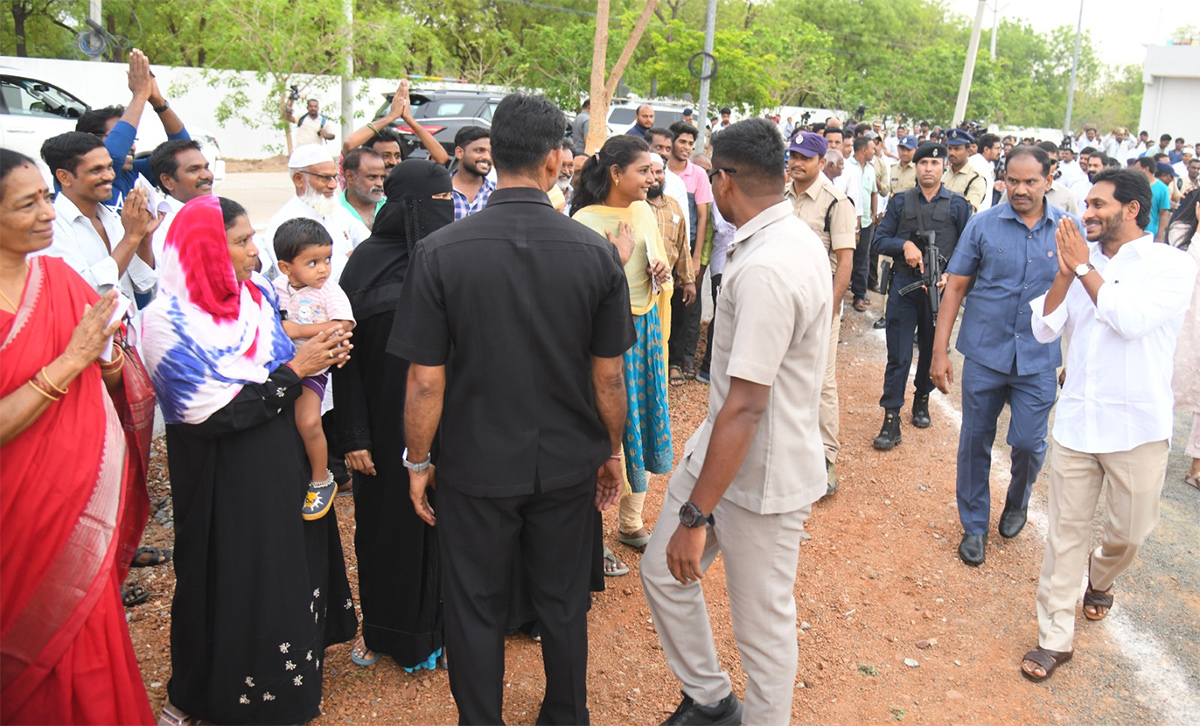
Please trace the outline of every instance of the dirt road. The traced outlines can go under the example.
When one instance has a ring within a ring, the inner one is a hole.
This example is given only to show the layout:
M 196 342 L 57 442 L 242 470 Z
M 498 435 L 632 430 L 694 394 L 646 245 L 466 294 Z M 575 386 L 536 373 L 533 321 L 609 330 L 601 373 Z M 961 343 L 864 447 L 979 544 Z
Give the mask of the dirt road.
M 1011 542 L 994 534 L 1009 466 L 1000 433 L 993 469 L 993 514 L 987 561 L 978 570 L 961 565 L 956 555 L 960 531 L 954 499 L 958 393 L 933 396 L 933 427 L 921 431 L 905 424 L 903 445 L 888 453 L 875 452 L 870 445 L 882 419 L 878 403 L 884 359 L 883 335 L 869 328 L 880 306 L 876 307 L 866 315 L 848 310 L 843 329 L 839 375 L 842 415 L 841 487 L 837 495 L 817 504 L 806 528 L 812 538 L 800 548 L 797 585 L 800 661 L 793 708 L 793 722 L 836 724 L 881 723 L 993 724 L 1051 722 L 1067 724 L 1181 724 L 1194 722 L 1200 712 L 1200 535 L 1200 494 L 1182 483 L 1185 464 L 1181 449 L 1188 422 L 1180 416 L 1159 526 L 1130 572 L 1116 583 L 1116 607 L 1102 624 L 1078 620 L 1075 658 L 1044 685 L 1029 684 L 1018 673 L 1020 655 L 1036 644 L 1035 591 L 1044 538 L 1046 474 L 1042 473 L 1031 506 L 1031 523 Z M 589 704 L 594 724 L 648 724 L 661 722 L 679 702 L 679 687 L 666 666 L 637 578 L 638 555 L 614 542 L 615 517 L 606 516 L 607 540 L 633 569 L 629 576 L 609 579 L 609 590 L 596 596 L 590 618 Z M 351 664 L 348 643 L 328 650 L 322 723 L 361 722 L 449 725 L 457 720 L 445 671 L 408 675 L 387 658 L 367 670 Z M 148 603 L 134 610 L 131 631 L 153 706 L 161 704 L 170 667 L 167 634 L 173 574 L 169 567 L 133 571 L 154 594 Z M 505 718 L 511 725 L 535 721 L 543 684 L 540 646 L 521 634 L 508 643 Z M 730 624 L 720 559 L 703 582 L 719 648 L 740 694 L 745 685 Z M 670 390 L 676 458 L 706 409 L 707 387 L 694 382 Z M 352 584 L 357 584 L 353 548 L 353 501 L 340 497 L 337 506 Z M 646 506 L 648 523 L 657 517 L 667 476 L 654 477 Z M 154 517 L 146 540 L 169 545 L 171 533 Z M 161 473 L 152 484 L 152 496 L 169 493 Z

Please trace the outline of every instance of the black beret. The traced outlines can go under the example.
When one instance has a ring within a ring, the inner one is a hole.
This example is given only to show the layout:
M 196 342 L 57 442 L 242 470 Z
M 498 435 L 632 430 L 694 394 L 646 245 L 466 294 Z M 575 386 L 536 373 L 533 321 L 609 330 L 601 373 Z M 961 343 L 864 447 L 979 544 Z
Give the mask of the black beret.
M 913 164 L 925 158 L 932 158 L 945 160 L 947 157 L 947 147 L 941 144 L 928 142 L 921 145 L 915 152 L 913 158 Z

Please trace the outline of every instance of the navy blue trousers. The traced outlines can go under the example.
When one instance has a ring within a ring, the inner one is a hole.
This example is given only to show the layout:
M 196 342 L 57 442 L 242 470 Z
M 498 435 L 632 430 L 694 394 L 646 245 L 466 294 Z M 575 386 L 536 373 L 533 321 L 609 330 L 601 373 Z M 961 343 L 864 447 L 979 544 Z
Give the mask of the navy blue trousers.
M 1056 399 L 1056 371 L 1052 369 L 1028 375 L 998 372 L 968 358 L 964 360 L 961 378 L 962 398 L 962 422 L 957 460 L 956 492 L 960 519 L 966 535 L 978 535 L 987 533 L 990 514 L 990 482 L 991 456 L 999 415 L 1005 403 L 1010 405 L 1010 422 L 1006 441 L 1011 448 L 1011 478 L 1005 504 L 1025 508 L 1047 452 L 1048 415 Z
M 887 296 L 886 319 L 887 362 L 885 370 L 883 394 L 880 400 L 880 406 L 886 409 L 900 409 L 904 403 L 907 378 L 912 363 L 914 334 L 918 342 L 918 362 L 915 377 L 916 395 L 928 394 L 934 388 L 930 375 L 934 328 L 928 292 L 917 290 L 902 296 L 898 292 L 906 286 L 920 279 L 901 271 L 895 272 L 891 285 L 891 293 Z

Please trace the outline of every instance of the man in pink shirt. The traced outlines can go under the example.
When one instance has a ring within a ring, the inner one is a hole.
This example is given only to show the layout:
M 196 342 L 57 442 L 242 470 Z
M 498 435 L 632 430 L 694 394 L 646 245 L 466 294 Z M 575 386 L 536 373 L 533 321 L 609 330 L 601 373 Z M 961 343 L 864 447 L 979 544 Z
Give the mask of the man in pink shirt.
M 691 224 L 689 239 L 693 261 L 692 269 L 698 271 L 696 278 L 697 285 L 702 285 L 704 269 L 700 266 L 700 255 L 708 228 L 709 205 L 714 200 L 708 174 L 690 159 L 698 132 L 696 126 L 680 121 L 671 125 L 670 130 L 674 137 L 668 168 L 683 179 L 687 193 Z M 701 311 L 701 306 L 693 303 L 685 305 L 682 298 L 682 290 L 677 289 L 672 301 L 671 331 L 668 351 L 671 383 L 677 385 L 688 379 L 695 379 L 694 352 L 698 343 Z

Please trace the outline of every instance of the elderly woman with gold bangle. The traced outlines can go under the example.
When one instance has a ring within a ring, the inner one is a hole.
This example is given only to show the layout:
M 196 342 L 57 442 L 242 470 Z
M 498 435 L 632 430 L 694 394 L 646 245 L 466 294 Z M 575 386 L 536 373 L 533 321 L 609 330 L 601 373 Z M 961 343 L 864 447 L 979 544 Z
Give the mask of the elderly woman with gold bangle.
M 110 394 L 121 388 L 123 359 L 115 346 L 105 355 L 106 342 L 121 324 L 109 322 L 118 304 L 115 290 L 101 296 L 61 259 L 30 255 L 51 245 L 55 213 L 43 177 L 31 158 L 0 148 L 0 389 L 0 541 L 5 560 L 0 576 L 0 723 L 154 723 L 126 624 L 119 590 L 145 522 L 144 486 L 139 500 L 129 447 Z

